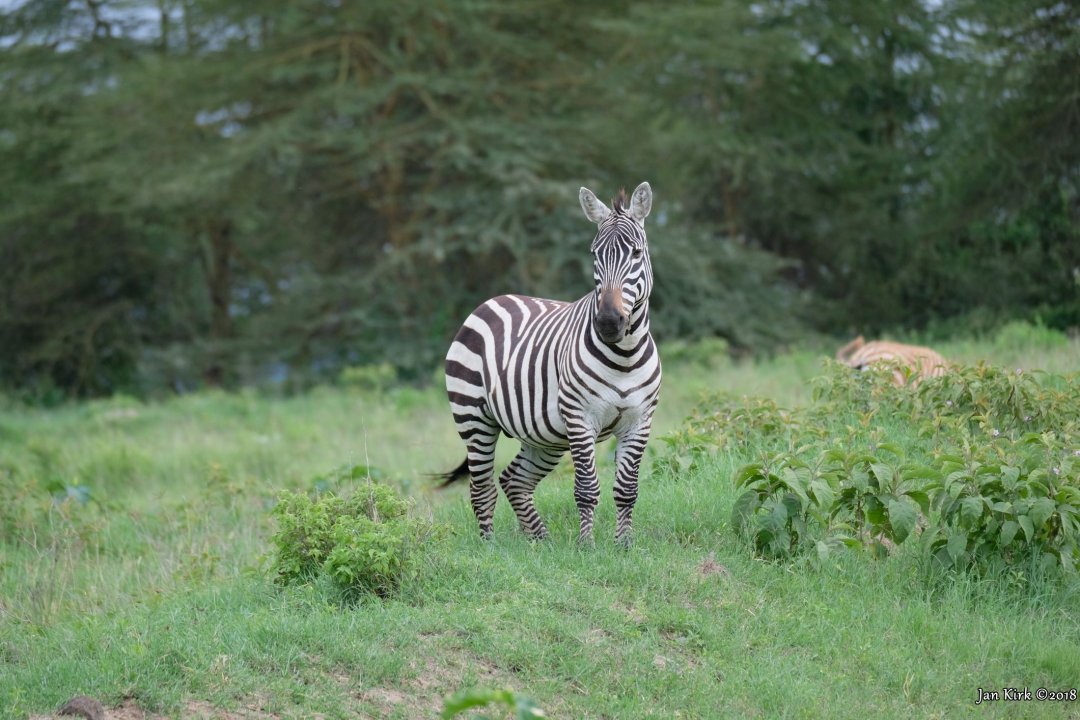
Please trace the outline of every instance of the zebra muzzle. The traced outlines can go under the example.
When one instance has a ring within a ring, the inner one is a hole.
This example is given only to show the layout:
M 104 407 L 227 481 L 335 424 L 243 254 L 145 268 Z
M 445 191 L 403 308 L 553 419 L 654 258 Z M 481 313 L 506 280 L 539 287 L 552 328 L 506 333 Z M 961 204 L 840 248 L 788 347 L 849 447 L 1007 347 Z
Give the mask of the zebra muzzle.
M 601 293 L 599 305 L 594 316 L 594 327 L 599 337 L 606 343 L 614 343 L 620 341 L 625 335 L 628 326 L 629 318 L 628 314 L 625 310 L 621 292 L 617 290 L 606 290 Z

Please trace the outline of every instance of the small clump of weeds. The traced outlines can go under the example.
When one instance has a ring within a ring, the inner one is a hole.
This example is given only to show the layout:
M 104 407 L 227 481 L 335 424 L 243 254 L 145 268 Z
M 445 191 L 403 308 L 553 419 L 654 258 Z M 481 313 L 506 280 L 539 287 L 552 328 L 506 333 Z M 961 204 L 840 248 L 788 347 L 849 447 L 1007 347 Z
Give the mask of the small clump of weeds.
M 279 527 L 272 539 L 275 549 L 272 566 L 277 582 L 287 584 L 328 580 L 347 602 L 367 596 L 388 597 L 396 592 L 405 578 L 416 569 L 416 560 L 434 531 L 432 523 L 410 516 L 411 503 L 391 487 L 368 476 L 343 492 L 332 490 L 311 493 L 283 491 L 272 511 Z M 351 478 L 363 472 L 359 467 L 348 467 L 334 474 L 339 478 Z

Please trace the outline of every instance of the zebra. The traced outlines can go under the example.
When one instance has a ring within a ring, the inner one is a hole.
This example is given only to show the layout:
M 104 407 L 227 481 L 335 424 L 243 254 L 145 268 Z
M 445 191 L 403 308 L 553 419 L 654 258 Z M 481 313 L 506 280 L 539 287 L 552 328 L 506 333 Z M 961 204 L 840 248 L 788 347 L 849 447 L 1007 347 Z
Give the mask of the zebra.
M 574 465 L 574 496 L 580 517 L 579 543 L 592 545 L 594 513 L 599 497 L 594 445 L 614 435 L 617 439 L 614 497 L 616 508 L 615 542 L 627 547 L 631 544 L 632 512 L 637 497 L 639 471 L 661 385 L 661 361 L 649 330 L 649 299 L 653 278 L 644 224 L 652 205 L 652 186 L 643 181 L 628 198 L 621 189 L 610 209 L 584 186 L 578 197 L 586 217 L 599 227 L 592 244 L 595 289 L 574 303 L 516 295 L 500 295 L 481 304 L 465 321 L 452 342 L 445 363 L 446 387 L 456 426 L 467 450 L 465 462 L 442 477 L 445 485 L 469 476 L 471 502 L 483 539 L 491 538 L 497 493 L 494 477 L 494 449 L 500 433 L 519 439 L 522 447 L 498 480 L 526 536 L 539 540 L 549 535 L 535 508 L 534 491 L 569 449 Z
M 867 342 L 861 335 L 837 350 L 836 359 L 844 364 L 857 369 L 864 370 L 874 364 L 892 363 L 893 383 L 898 386 L 903 386 L 910 374 L 913 386 L 919 383 L 920 377 L 940 377 L 947 371 L 948 363 L 942 356 L 930 348 L 880 340 Z

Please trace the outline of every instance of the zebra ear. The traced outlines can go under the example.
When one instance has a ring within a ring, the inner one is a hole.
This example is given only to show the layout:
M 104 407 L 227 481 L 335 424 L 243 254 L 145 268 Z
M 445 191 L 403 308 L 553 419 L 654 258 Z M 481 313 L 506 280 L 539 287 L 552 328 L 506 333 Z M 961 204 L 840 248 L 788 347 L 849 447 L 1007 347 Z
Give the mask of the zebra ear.
M 630 213 L 638 222 L 642 222 L 650 214 L 652 202 L 652 191 L 649 182 L 642 182 L 634 191 L 631 198 Z
M 585 187 L 581 187 L 579 191 L 579 198 L 581 206 L 587 218 L 594 223 L 599 224 L 609 216 L 612 211 L 596 197 L 594 193 Z

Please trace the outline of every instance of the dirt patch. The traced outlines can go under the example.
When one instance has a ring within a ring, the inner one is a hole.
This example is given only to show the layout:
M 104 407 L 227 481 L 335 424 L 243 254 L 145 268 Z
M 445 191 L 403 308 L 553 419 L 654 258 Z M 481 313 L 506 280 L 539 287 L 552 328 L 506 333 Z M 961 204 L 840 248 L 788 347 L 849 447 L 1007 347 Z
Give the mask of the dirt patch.
M 96 720 L 100 717 L 106 720 L 164 720 L 165 716 L 146 713 L 131 699 L 127 699 L 119 706 L 112 708 L 105 708 L 97 701 L 90 698 L 74 698 L 59 709 L 55 715 L 32 715 L 29 720 L 53 720 L 57 718 L 68 719 L 73 717 L 86 718 L 90 720 Z M 93 706 L 85 700 L 96 703 L 102 714 L 98 716 L 93 714 Z M 65 710 L 65 714 L 59 714 Z
M 641 625 L 645 623 L 646 618 L 635 606 L 616 601 L 612 606 L 613 610 L 623 613 L 629 622 L 635 625 Z
M 199 700 L 186 702 L 184 709 L 183 718 L 193 720 L 276 720 L 280 716 L 262 710 L 263 704 L 261 700 L 250 702 L 242 708 L 230 711 L 215 707 L 208 702 Z M 312 718 L 323 718 L 318 714 L 312 714 Z
M 711 576 L 718 575 L 725 577 L 730 577 L 730 571 L 723 565 L 717 562 L 715 557 L 715 553 L 710 552 L 706 558 L 697 566 L 697 573 L 700 580 Z
M 442 708 L 445 699 L 461 689 L 466 675 L 474 676 L 478 686 L 503 687 L 512 685 L 512 675 L 486 659 L 461 650 L 449 655 L 432 650 L 410 663 L 411 676 L 392 686 L 379 686 L 358 688 L 359 684 L 349 674 L 339 673 L 334 676 L 339 686 L 348 690 L 351 695 L 365 704 L 368 709 L 359 711 L 362 717 L 380 718 L 395 713 L 408 717 L 435 717 Z
M 118 707 L 104 708 L 95 700 L 86 697 L 89 702 L 81 701 L 75 704 L 77 698 L 62 706 L 69 711 L 61 715 L 59 709 L 55 715 L 32 715 L 29 720 L 69 720 L 73 718 L 84 718 L 88 720 L 167 720 L 170 716 L 147 712 L 138 706 L 134 699 L 126 699 Z M 264 704 L 263 699 L 256 699 L 237 710 L 227 710 L 219 708 L 206 701 L 193 700 L 186 702 L 179 716 L 185 720 L 278 720 L 279 716 L 263 710 Z M 102 714 L 94 714 L 95 702 Z M 317 719 L 323 717 L 317 714 L 310 716 Z
M 110 720 L 159 720 L 165 716 L 147 713 L 141 709 L 133 699 L 126 699 L 120 706 L 107 710 L 106 717 Z
M 597 645 L 605 642 L 612 636 L 608 632 L 600 628 L 593 628 L 586 632 L 583 640 L 585 645 Z

